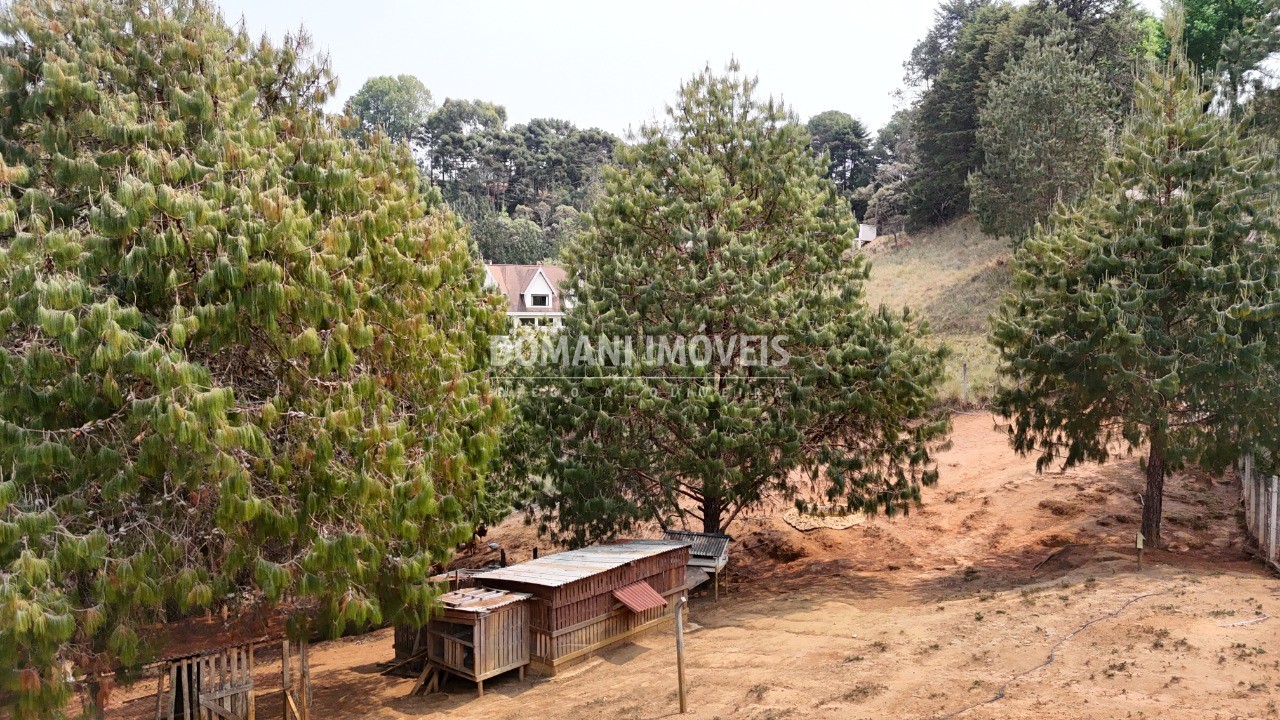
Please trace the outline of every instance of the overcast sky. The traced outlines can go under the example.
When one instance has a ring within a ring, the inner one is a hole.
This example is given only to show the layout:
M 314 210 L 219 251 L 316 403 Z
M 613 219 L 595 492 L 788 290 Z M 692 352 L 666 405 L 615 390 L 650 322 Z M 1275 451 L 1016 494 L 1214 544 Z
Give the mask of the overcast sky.
M 782 98 L 804 119 L 828 109 L 842 110 L 862 119 L 874 131 L 895 111 L 904 62 L 916 41 L 928 31 L 938 0 L 769 0 L 647 0 L 643 2 L 568 0 L 497 2 L 398 0 L 219 0 L 231 22 L 243 16 L 255 35 L 265 31 L 277 38 L 305 24 L 319 48 L 328 52 L 340 80 L 334 111 L 372 75 L 414 74 L 431 90 L 437 103 L 449 97 L 486 100 L 506 106 L 511 123 L 544 116 L 567 119 L 581 127 L 598 127 L 621 135 L 656 116 L 672 99 L 680 83 L 707 64 L 721 70 L 732 56 L 760 79 L 760 91 Z M 1160 0 L 1141 0 L 1148 8 L 1157 8 Z

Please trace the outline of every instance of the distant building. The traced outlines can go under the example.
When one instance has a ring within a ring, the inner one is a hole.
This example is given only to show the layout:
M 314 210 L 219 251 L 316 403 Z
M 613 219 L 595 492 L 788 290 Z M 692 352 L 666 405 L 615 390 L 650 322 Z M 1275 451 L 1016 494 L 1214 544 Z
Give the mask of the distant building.
M 570 304 L 566 301 L 560 291 L 566 277 L 565 269 L 552 265 L 542 265 L 486 264 L 488 282 L 505 295 L 508 301 L 507 315 L 511 318 L 512 329 L 522 326 L 547 327 L 559 327 Z
M 876 239 L 877 237 L 877 226 L 872 224 L 864 223 L 859 224 L 859 236 L 857 240 L 857 247 L 860 247 Z

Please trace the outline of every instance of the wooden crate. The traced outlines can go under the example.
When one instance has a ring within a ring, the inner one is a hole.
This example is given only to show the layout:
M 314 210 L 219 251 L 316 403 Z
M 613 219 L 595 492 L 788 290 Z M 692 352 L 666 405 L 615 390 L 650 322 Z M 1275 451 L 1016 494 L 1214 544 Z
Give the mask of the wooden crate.
M 530 645 L 529 632 L 530 616 L 529 595 L 493 589 L 473 588 L 447 593 L 441 597 L 443 612 L 423 628 L 422 644 L 426 649 L 426 660 L 430 666 L 476 683 L 478 692 L 482 696 L 484 680 L 516 669 L 523 679 L 523 668 L 530 663 Z

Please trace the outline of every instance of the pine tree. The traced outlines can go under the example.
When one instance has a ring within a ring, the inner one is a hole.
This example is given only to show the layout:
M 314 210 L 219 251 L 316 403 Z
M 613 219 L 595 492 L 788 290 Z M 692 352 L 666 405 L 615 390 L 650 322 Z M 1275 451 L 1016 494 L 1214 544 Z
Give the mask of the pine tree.
M 392 621 L 423 622 L 438 591 L 425 578 L 465 538 L 503 410 L 486 385 L 487 336 L 503 325 L 497 302 L 488 297 L 465 235 L 435 192 L 424 190 L 406 146 L 375 135 L 361 148 L 321 112 L 334 84 L 323 59 L 311 60 L 306 38 L 254 42 L 203 0 L 17 0 L 0 11 L 0 540 L 0 698 L 15 719 L 58 717 L 74 689 L 66 668 L 100 714 L 109 689 L 104 674 L 127 680 L 164 639 L 149 631 L 155 624 L 221 606 L 288 601 L 294 632 L 336 634 L 345 627 Z
M 1034 225 L 1046 219 L 1059 201 L 1071 203 L 1085 192 L 1106 158 L 1109 129 L 1107 92 L 1099 76 L 1059 45 L 1037 45 L 1000 75 L 979 115 L 978 138 L 984 157 L 982 169 L 967 179 L 972 209 L 986 233 L 1021 240 Z
M 1251 445 L 1275 439 L 1280 395 L 1280 254 L 1275 226 L 1277 181 L 1274 150 L 1258 149 L 1228 119 L 1204 112 L 1208 96 L 1182 54 L 1176 52 L 1163 72 L 1154 68 L 1137 89 L 1137 111 L 1104 175 L 1076 209 L 1057 211 L 1048 229 L 1031 237 L 1015 257 L 1015 286 L 993 321 L 992 341 L 999 351 L 1006 384 L 994 401 L 1000 413 L 1011 418 L 1010 437 L 1017 452 L 1038 454 L 1041 469 L 1058 459 L 1066 465 L 1108 460 L 1119 448 L 1147 449 L 1142 532 L 1150 545 L 1160 546 L 1164 481 L 1169 471 L 1193 463 L 1212 470 L 1224 467 Z
M 921 328 L 912 314 L 868 307 L 862 286 L 868 272 L 862 256 L 849 253 L 858 231 L 851 213 L 809 148 L 809 135 L 786 109 L 754 97 L 755 84 L 731 66 L 728 76 L 705 71 L 683 86 L 664 126 L 645 126 L 637 143 L 620 150 L 620 167 L 607 171 L 602 197 L 590 214 L 589 228 L 564 250 L 573 305 L 562 334 L 551 337 L 575 356 L 584 342 L 625 353 L 625 338 L 632 338 L 633 364 L 604 356 L 604 364 L 563 363 L 532 374 L 565 376 L 520 393 L 527 449 L 516 474 L 546 479 L 537 506 L 576 542 L 609 536 L 648 518 L 670 522 L 691 515 L 705 531 L 719 531 L 769 493 L 794 494 L 802 474 L 820 481 L 830 500 L 868 511 L 905 511 L 938 476 L 930 453 L 948 425 L 933 409 L 934 388 L 942 376 L 942 352 L 925 350 L 914 339 Z

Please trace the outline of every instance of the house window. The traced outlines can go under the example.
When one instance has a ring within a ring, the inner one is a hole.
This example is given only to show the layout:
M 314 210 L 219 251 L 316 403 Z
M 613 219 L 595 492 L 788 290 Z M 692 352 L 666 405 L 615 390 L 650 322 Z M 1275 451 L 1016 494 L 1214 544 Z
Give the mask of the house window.
M 544 294 L 534 294 L 530 296 L 530 303 L 531 307 L 549 307 L 549 296 Z
M 520 318 L 520 326 L 531 327 L 536 327 L 537 323 L 537 318 Z

